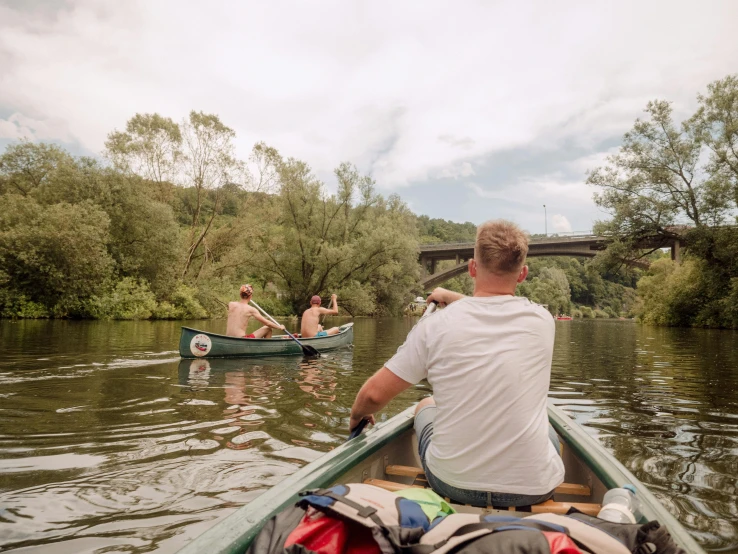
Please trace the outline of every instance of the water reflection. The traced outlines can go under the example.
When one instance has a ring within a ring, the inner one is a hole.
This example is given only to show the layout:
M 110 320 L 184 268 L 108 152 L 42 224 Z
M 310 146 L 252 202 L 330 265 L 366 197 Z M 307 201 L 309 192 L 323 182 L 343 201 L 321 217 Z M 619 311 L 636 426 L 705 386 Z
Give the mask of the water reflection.
M 738 354 L 734 346 L 736 334 L 732 332 L 673 329 L 656 329 L 614 322 L 589 325 L 575 322 L 573 326 L 557 326 L 556 363 L 551 391 L 556 403 L 562 405 L 581 423 L 585 424 L 687 526 L 707 549 L 735 551 L 738 541 L 738 399 L 735 392 L 738 387 Z
M 346 439 L 350 406 L 361 383 L 395 352 L 416 319 L 356 320 L 354 348 L 333 352 L 316 359 L 291 358 L 180 360 L 172 350 L 178 341 L 179 322 L 0 322 L 0 337 L 8 347 L 0 363 L 0 549 L 32 547 L 34 552 L 155 551 L 172 552 L 218 520 Z M 738 355 L 733 332 L 644 328 L 629 322 L 558 322 L 551 398 L 614 452 L 709 549 L 738 552 Z M 427 383 L 406 390 L 378 419 L 387 419 L 430 392 Z M 222 331 L 223 322 L 196 322 L 204 330 Z

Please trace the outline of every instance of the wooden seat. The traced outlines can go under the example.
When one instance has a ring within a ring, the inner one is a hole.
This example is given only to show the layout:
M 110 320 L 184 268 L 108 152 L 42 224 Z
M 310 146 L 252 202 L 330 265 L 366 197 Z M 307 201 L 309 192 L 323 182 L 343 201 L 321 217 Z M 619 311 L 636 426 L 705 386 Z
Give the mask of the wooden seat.
M 390 475 L 410 477 L 417 480 L 420 479 L 427 482 L 423 469 L 411 466 L 395 465 L 388 465 L 385 469 L 385 474 Z M 555 493 L 560 494 L 583 496 L 591 496 L 591 490 L 589 486 L 579 484 L 567 483 L 563 483 L 555 489 Z
M 574 508 L 588 515 L 596 516 L 599 512 L 601 508 L 601 504 L 591 503 L 581 503 L 559 502 L 549 500 L 539 504 L 531 506 L 531 513 L 545 513 L 566 514 L 570 508 Z M 395 492 L 409 488 L 427 488 L 419 485 L 407 485 L 395 482 L 371 478 L 362 481 L 366 484 L 373 485 L 392 492 Z M 509 511 L 515 511 L 518 509 L 512 506 Z

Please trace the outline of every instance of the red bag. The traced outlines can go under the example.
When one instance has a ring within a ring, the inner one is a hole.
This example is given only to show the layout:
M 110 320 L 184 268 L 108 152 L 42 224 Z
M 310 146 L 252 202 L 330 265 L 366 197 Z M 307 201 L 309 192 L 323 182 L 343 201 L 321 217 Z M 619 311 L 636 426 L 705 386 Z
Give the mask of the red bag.
M 582 552 L 575 544 L 570 537 L 562 533 L 543 531 L 543 534 L 548 542 L 551 554 L 582 554 Z
M 284 545 L 285 549 L 297 543 L 317 554 L 380 554 L 380 550 L 369 529 L 353 522 L 329 516 L 310 508 L 300 523 L 288 536 Z

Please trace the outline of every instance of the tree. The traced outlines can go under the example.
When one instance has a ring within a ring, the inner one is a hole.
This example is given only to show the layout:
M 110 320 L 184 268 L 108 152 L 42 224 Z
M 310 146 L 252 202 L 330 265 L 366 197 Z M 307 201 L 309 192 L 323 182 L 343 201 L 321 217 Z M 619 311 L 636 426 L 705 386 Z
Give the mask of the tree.
M 724 225 L 733 220 L 738 200 L 738 75 L 709 84 L 707 96 L 698 96 L 699 110 L 679 127 L 673 122 L 671 106 L 665 101 L 650 102 L 647 107 L 649 118 L 645 121 L 637 120 L 632 131 L 626 134 L 619 154 L 608 158 L 608 165 L 589 174 L 588 182 L 602 189 L 595 201 L 611 213 L 612 219 L 596 224 L 596 232 L 610 234 L 613 239 L 601 259 L 604 264 L 647 257 L 672 239 L 678 239 L 687 244 L 685 259 L 690 262 L 689 267 L 665 273 L 666 262 L 655 263 L 650 275 L 640 280 L 637 286 L 647 298 L 644 302 L 644 319 L 660 324 L 681 325 L 732 326 L 733 317 L 725 300 L 733 294 L 733 279 L 738 278 L 738 244 L 735 228 Z M 674 283 L 674 294 L 652 290 L 653 276 Z M 684 302 L 678 292 L 687 291 Z
M 698 132 L 686 121 L 680 129 L 672 120 L 672 109 L 667 101 L 648 102 L 647 109 L 648 120 L 637 120 L 632 130 L 625 134 L 619 153 L 609 157 L 607 166 L 596 169 L 588 175 L 587 183 L 602 189 L 595 196 L 595 202 L 611 214 L 611 220 L 595 225 L 595 232 L 613 236 L 615 242 L 606 253 L 630 260 L 639 259 L 665 245 L 669 240 L 683 238 L 686 233 L 686 226 L 698 227 L 723 223 L 728 209 L 726 190 L 722 182 L 711 177 L 700 163 L 701 145 Z
M 182 156 L 182 135 L 179 125 L 171 119 L 155 114 L 137 114 L 127 122 L 125 132 L 115 130 L 109 134 L 105 146 L 107 155 L 114 165 L 126 172 L 133 173 L 156 183 L 175 182 L 177 177 L 178 164 Z
M 721 192 L 716 198 L 720 199 L 732 193 L 734 203 L 738 204 L 738 75 L 732 75 L 708 85 L 708 96 L 698 95 L 699 109 L 689 122 L 690 127 L 694 129 L 695 135 L 710 151 L 710 159 L 706 169 L 714 182 L 714 187 Z
M 235 132 L 223 123 L 217 115 L 191 111 L 188 117 L 179 124 L 158 114 L 137 114 L 127 122 L 125 132 L 113 131 L 106 142 L 107 155 L 121 170 L 140 177 L 157 185 L 157 198 L 170 201 L 170 195 L 161 193 L 169 183 L 181 184 L 190 194 L 184 195 L 182 207 L 188 211 L 190 225 L 189 238 L 180 274 L 183 279 L 188 277 L 194 258 L 199 257 L 206 261 L 209 255 L 206 239 L 216 217 L 222 210 L 222 189 L 227 186 L 245 186 L 251 179 L 245 164 L 236 158 L 234 144 Z M 253 157 L 257 167 L 261 161 L 260 152 Z M 269 177 L 259 174 L 264 180 Z
M 24 141 L 9 145 L 0 158 L 0 194 L 14 193 L 26 196 L 35 189 L 47 183 L 60 166 L 74 164 L 73 158 L 57 146 L 43 143 L 39 144 Z
M 58 316 L 73 315 L 82 311 L 84 301 L 92 295 L 102 290 L 112 275 L 113 261 L 107 250 L 109 219 L 103 211 L 89 201 L 74 205 L 65 203 L 43 206 L 31 199 L 16 195 L 4 195 L 3 200 L 5 208 L 0 214 L 0 273 L 4 275 L 7 281 L 5 285 L 34 302 L 41 304 Z
M 516 295 L 528 297 L 531 301 L 539 304 L 546 305 L 549 312 L 555 315 L 569 312 L 571 305 L 571 297 L 568 280 L 564 271 L 558 268 L 550 267 L 544 267 L 537 276 L 520 284 L 516 291 Z
M 362 300 L 352 307 L 351 297 L 341 304 L 349 310 L 356 309 L 376 311 L 378 302 L 382 305 L 401 306 L 417 278 L 417 240 L 412 216 L 397 196 L 386 200 L 375 193 L 373 180 L 367 176 L 361 176 L 354 166 L 343 164 L 336 169 L 339 188 L 336 195 L 330 196 L 325 193 L 322 183 L 313 176 L 309 166 L 301 161 L 274 157 L 273 162 L 279 178 L 278 215 L 261 238 L 251 261 L 254 272 L 265 280 L 274 280 L 284 292 L 288 302 L 297 313 L 304 309 L 310 296 L 343 290 Z M 402 291 L 399 299 L 396 290 Z

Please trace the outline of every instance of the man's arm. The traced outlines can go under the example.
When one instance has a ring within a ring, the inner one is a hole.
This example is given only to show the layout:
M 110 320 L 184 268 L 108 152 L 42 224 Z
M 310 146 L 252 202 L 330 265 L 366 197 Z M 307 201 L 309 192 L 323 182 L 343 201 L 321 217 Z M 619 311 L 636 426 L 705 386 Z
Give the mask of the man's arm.
M 439 287 L 438 287 L 433 290 L 433 292 L 427 297 L 426 301 L 428 304 L 434 301 L 440 304 L 448 305 L 456 301 L 467 297 L 462 294 Z
M 261 323 L 274 329 L 281 330 L 285 329 L 285 325 L 276 324 L 272 322 L 263 316 L 261 314 L 257 309 L 251 308 L 252 312 L 251 315 Z
M 331 296 L 332 304 L 332 309 L 320 308 L 320 312 L 321 314 L 332 315 L 338 315 L 337 297 L 336 293 Z
M 354 429 L 362 419 L 368 419 L 374 425 L 374 414 L 385 406 L 396 396 L 408 388 L 412 384 L 397 376 L 385 366 L 366 381 L 360 390 L 352 408 L 349 429 Z

